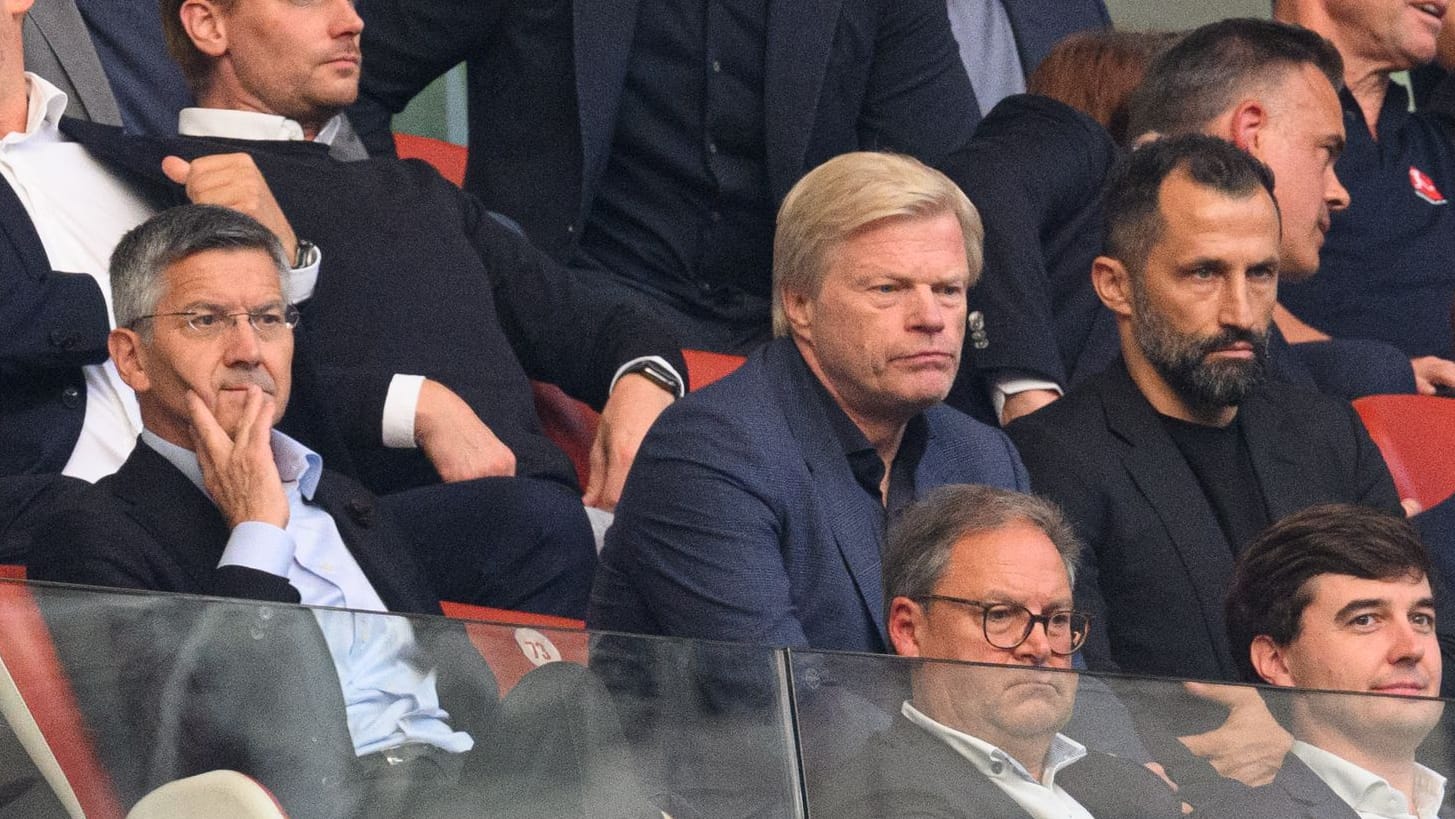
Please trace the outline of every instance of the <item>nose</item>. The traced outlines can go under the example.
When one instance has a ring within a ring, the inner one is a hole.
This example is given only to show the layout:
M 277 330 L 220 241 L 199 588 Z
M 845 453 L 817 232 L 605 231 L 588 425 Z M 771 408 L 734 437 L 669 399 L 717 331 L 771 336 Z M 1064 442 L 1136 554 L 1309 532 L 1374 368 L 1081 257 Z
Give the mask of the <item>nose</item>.
M 1031 631 L 1023 642 L 1013 650 L 1017 659 L 1028 664 L 1039 665 L 1045 664 L 1052 654 L 1048 629 L 1048 624 L 1043 620 L 1032 623 Z
M 255 365 L 262 360 L 262 341 L 245 314 L 232 317 L 233 322 L 226 332 L 225 363 L 229 365 Z
M 1415 626 L 1406 619 L 1400 621 L 1394 626 L 1392 639 L 1389 652 L 1389 662 L 1396 665 L 1419 662 L 1423 658 L 1429 638 L 1425 635 L 1416 630 Z
M 1225 277 L 1220 307 L 1219 321 L 1222 327 L 1252 328 L 1255 320 L 1255 312 L 1250 291 L 1250 283 L 1246 275 L 1233 275 Z
M 938 333 L 947 327 L 946 308 L 941 302 L 941 296 L 931 287 L 926 285 L 914 288 L 910 298 L 909 313 L 907 317 L 907 324 L 912 329 L 928 333 Z
M 334 19 L 334 30 L 335 36 L 354 36 L 362 32 L 364 24 L 356 9 L 354 0 L 335 0 L 337 12 Z
M 1332 164 L 1326 169 L 1325 190 L 1324 195 L 1327 206 L 1331 212 L 1343 211 L 1350 205 L 1350 195 L 1339 179 Z

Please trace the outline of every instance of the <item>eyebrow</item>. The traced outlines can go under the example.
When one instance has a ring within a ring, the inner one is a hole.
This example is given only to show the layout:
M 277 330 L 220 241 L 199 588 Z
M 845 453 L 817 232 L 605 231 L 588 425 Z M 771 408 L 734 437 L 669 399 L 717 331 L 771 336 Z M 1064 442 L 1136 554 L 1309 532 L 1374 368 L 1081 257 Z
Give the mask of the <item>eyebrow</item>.
M 1380 598 L 1355 599 L 1339 609 L 1335 614 L 1335 620 L 1341 620 L 1357 611 L 1379 608 L 1392 608 L 1389 600 Z M 1435 605 L 1433 597 L 1426 597 L 1415 602 L 1411 609 L 1433 609 Z

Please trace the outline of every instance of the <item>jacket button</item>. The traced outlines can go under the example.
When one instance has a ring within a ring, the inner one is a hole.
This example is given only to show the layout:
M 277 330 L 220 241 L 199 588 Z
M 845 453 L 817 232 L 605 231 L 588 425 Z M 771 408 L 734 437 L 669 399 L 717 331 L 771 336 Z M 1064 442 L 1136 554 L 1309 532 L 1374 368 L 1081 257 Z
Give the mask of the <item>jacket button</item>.
M 61 399 L 62 403 L 65 407 L 74 409 L 82 404 L 82 396 L 80 390 L 72 385 L 64 388 L 61 394 Z

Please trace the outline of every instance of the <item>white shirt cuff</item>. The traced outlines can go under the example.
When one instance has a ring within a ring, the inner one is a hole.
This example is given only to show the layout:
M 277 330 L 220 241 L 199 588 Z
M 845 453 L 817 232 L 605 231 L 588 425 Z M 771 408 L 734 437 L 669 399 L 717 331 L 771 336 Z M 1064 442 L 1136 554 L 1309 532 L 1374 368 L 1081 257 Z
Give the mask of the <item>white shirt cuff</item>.
M 681 398 L 685 394 L 686 380 L 675 368 L 663 358 L 658 355 L 636 357 L 626 362 L 618 368 L 611 382 L 609 392 L 613 391 L 618 381 L 635 365 L 641 362 L 650 361 L 655 363 L 672 373 L 677 379 L 678 384 L 682 386 L 677 391 L 676 397 Z
M 271 524 L 258 521 L 244 521 L 233 529 L 218 566 L 240 566 L 257 570 L 281 577 L 287 577 L 287 571 L 294 558 L 295 542 L 286 531 Z
M 410 449 L 417 447 L 415 439 L 415 420 L 420 393 L 426 377 L 417 375 L 395 374 L 391 380 L 384 404 L 382 422 L 382 443 L 387 448 Z
M 1054 382 L 1023 374 L 1016 371 L 1003 371 L 1003 373 L 992 382 L 990 395 L 996 417 L 1000 418 L 1003 414 L 1005 402 L 1009 396 L 1031 390 L 1051 390 L 1062 396 L 1063 389 Z
M 291 304 L 300 304 L 312 297 L 315 289 L 321 265 L 322 253 L 320 247 L 312 246 L 303 266 L 290 269 L 287 284 L 288 297 Z

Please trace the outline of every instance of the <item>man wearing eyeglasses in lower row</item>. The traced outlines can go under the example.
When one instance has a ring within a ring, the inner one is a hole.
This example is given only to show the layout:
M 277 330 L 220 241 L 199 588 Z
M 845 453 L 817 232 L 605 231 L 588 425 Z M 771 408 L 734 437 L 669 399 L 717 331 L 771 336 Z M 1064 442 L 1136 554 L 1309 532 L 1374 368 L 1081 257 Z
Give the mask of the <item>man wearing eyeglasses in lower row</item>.
M 1071 717 L 1078 685 L 1071 658 L 1093 625 L 1087 616 L 1072 609 L 1072 582 L 1080 544 L 1055 506 L 1037 497 L 984 486 L 943 486 L 906 512 L 894 531 L 883 562 L 889 639 L 898 655 L 1018 666 L 1018 670 L 929 662 L 911 671 L 911 697 L 890 729 L 874 737 L 846 767 L 813 805 L 828 815 L 848 817 L 940 816 L 945 817 L 1056 817 L 1129 819 L 1180 816 L 1180 804 L 1166 784 L 1144 767 L 1087 748 L 1059 732 Z

